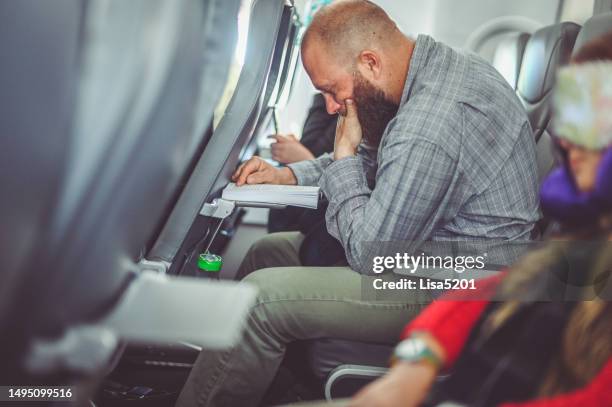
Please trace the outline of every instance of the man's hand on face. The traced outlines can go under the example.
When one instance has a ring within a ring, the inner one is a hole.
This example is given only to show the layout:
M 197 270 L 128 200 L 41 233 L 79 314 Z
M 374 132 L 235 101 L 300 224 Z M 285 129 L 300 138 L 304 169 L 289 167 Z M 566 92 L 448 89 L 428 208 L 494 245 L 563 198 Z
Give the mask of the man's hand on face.
M 275 139 L 277 141 L 271 144 L 271 151 L 273 159 L 283 164 L 288 164 L 305 160 L 311 160 L 315 158 L 311 152 L 292 134 L 284 136 L 285 135 L 276 134 L 268 137 Z
M 232 176 L 232 180 L 239 186 L 246 184 L 274 184 L 295 185 L 297 184 L 297 180 L 291 169 L 287 167 L 283 168 L 276 168 L 262 159 L 256 156 L 241 164 Z
M 355 103 L 352 99 L 348 99 L 345 101 L 346 107 L 346 114 L 339 117 L 336 131 L 334 149 L 334 159 L 339 160 L 343 158 L 353 156 L 357 153 L 357 149 L 362 139 L 362 130 L 359 121 Z

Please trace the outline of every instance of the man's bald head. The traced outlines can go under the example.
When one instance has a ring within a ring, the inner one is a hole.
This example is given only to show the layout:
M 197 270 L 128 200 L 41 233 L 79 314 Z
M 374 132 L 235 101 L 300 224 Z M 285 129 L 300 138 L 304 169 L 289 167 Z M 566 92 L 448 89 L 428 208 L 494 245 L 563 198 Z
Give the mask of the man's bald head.
M 351 99 L 355 103 L 365 142 L 372 146 L 377 146 L 387 124 L 396 114 L 402 95 L 414 43 L 402 34 L 396 25 L 380 7 L 369 1 L 363 0 L 341 0 L 321 9 L 314 17 L 304 36 L 301 52 L 302 62 L 314 86 L 323 94 L 329 114 L 337 113 L 344 115 L 347 111 L 347 100 Z
M 324 7 L 316 13 L 310 25 L 304 35 L 302 43 L 302 51 L 314 44 L 324 47 L 327 52 L 335 56 L 337 60 L 348 62 L 346 57 L 353 61 L 363 49 L 369 49 L 381 52 L 392 48 L 396 40 L 403 36 L 396 25 L 382 8 L 370 1 L 364 0 L 342 0 Z

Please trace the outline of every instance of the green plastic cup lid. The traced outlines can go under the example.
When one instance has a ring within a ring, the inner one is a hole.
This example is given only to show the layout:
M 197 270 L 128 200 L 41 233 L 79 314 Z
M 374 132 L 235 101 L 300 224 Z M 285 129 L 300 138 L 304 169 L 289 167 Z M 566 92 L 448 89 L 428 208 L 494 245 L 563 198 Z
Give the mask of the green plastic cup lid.
M 222 267 L 223 261 L 221 257 L 217 255 L 208 253 L 203 253 L 199 255 L 198 262 L 198 268 L 203 271 L 212 272 L 219 272 Z

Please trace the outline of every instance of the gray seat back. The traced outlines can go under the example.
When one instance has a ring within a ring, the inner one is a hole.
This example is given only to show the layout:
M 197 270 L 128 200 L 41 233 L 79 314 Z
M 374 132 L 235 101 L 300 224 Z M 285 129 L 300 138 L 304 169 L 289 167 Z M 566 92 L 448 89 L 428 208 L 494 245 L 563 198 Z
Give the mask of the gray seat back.
M 281 98 L 287 86 L 290 94 L 293 83 L 294 85 L 293 75 L 296 71 L 296 67 L 299 62 L 299 52 L 298 35 L 300 31 L 301 23 L 297 14 L 294 11 L 291 15 L 291 21 L 289 30 L 284 47 L 284 51 L 282 69 L 280 77 L 277 83 L 278 85 L 278 91 L 276 99 L 274 102 L 276 104 L 281 102 Z
M 293 82 L 293 77 L 289 80 L 289 72 L 295 72 L 295 64 L 299 62 L 294 58 L 297 51 L 296 41 L 299 30 L 299 21 L 295 12 L 295 8 L 287 6 L 284 9 L 278 34 L 274 53 L 274 57 L 267 81 L 265 94 L 262 107 L 255 130 L 247 145 L 241 150 L 240 155 L 241 159 L 249 157 L 255 154 L 258 148 L 257 142 L 262 131 L 269 131 L 268 124 L 272 121 L 277 106 L 281 101 L 282 94 L 286 86 L 290 86 Z
M 167 221 L 147 257 L 154 260 L 162 260 L 172 263 L 171 272 L 181 267 L 182 256 L 177 256 L 182 245 L 184 253 L 189 244 L 186 238 L 196 219 L 203 204 L 211 199 L 226 184 L 240 159 L 242 150 L 253 135 L 265 104 L 267 89 L 270 85 L 268 80 L 273 62 L 281 22 L 289 23 L 288 19 L 283 19 L 288 7 L 283 0 L 255 0 L 252 5 L 245 62 L 235 90 L 222 118 L 198 160 Z M 206 229 L 207 225 L 195 225 L 196 229 Z
M 87 1 L 82 26 L 66 42 L 82 40 L 78 71 L 71 72 L 71 86 L 78 86 L 77 105 L 73 115 L 70 145 L 64 144 L 60 147 L 69 153 L 65 175 L 49 229 L 41 235 L 44 242 L 30 266 L 26 292 L 16 307 L 21 310 L 19 318 L 28 324 L 27 338 L 57 337 L 70 326 L 98 319 L 110 311 L 125 291 L 136 272 L 146 244 L 163 214 L 193 154 L 193 148 L 201 137 L 203 124 L 208 125 L 225 81 L 231 55 L 226 50 L 226 38 L 215 38 L 220 28 L 235 26 L 239 1 L 217 0 L 173 2 L 163 0 L 101 1 Z M 37 137 L 48 137 L 43 132 Z M 46 62 L 38 59 L 39 66 Z
M 50 2 L 24 0 L 0 2 L 0 49 L 3 55 L 0 67 L 0 186 L 0 250 L 2 261 L 0 276 L 0 330 L 2 337 L 0 356 L 2 373 L 12 373 L 16 357 L 23 352 L 28 308 L 21 310 L 18 306 L 28 284 L 27 263 L 38 256 L 38 251 L 45 243 L 42 236 L 49 227 L 51 213 L 59 196 L 67 156 L 70 133 L 71 115 L 75 105 L 76 86 L 73 79 L 77 73 L 79 53 L 79 33 L 83 10 L 77 0 L 61 0 Z
M 294 8 L 286 5 L 283 9 L 276 37 L 275 47 L 269 73 L 266 81 L 265 92 L 263 100 L 264 107 L 275 104 L 278 98 L 278 91 L 281 86 L 281 79 L 286 68 L 287 61 L 287 57 L 290 53 L 292 48 L 288 44 L 291 36 L 294 32 L 291 22 L 293 14 Z
M 550 120 L 550 99 L 557 69 L 564 64 L 568 63 L 570 58 L 573 47 L 580 28 L 577 24 L 565 22 L 543 28 L 533 33 L 526 46 L 523 58 L 517 86 L 517 94 L 525 106 L 537 145 L 537 155 L 539 176 L 541 181 L 554 166 L 554 160 L 552 152 L 550 136 L 547 130 Z

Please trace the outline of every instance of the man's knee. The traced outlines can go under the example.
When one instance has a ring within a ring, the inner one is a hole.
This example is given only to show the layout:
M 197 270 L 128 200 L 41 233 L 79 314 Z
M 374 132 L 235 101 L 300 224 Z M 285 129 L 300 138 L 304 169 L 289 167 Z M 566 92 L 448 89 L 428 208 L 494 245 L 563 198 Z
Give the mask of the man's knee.
M 239 271 L 237 277 L 241 279 L 256 270 L 272 267 L 297 266 L 300 264 L 298 251 L 300 243 L 303 239 L 303 235 L 298 232 L 280 232 L 267 235 L 253 244 L 247 253 Z
M 259 258 L 268 255 L 276 250 L 279 250 L 279 240 L 276 234 L 268 234 L 251 245 L 248 251 L 247 256 L 253 256 Z
M 252 285 L 258 290 L 258 301 L 272 298 L 277 299 L 284 298 L 290 288 L 287 281 L 287 275 L 286 271 L 291 268 L 279 267 L 273 267 L 271 268 L 265 268 L 257 270 L 247 275 L 242 281 Z
M 250 321 L 251 328 L 261 332 L 259 335 L 271 336 L 277 340 L 283 341 L 291 337 L 292 333 L 287 328 L 292 324 L 288 323 L 296 312 L 294 308 L 298 304 L 294 301 L 286 301 L 292 298 L 290 283 L 287 282 L 285 271 L 291 270 L 291 268 L 284 268 L 276 267 L 274 268 L 267 268 L 258 270 L 246 276 L 243 281 L 256 287 L 258 291 L 256 301 L 251 310 Z
M 304 307 L 304 303 L 302 300 L 305 296 L 300 288 L 306 275 L 305 270 L 299 267 L 275 267 L 257 270 L 245 277 L 243 281 L 255 287 L 258 291 L 256 302 L 251 313 L 259 319 L 265 319 L 272 322 L 276 321 L 280 322 L 299 313 L 294 308 Z
M 254 271 L 268 266 L 267 263 L 270 258 L 274 257 L 275 243 L 275 239 L 273 235 L 267 235 L 254 243 L 253 243 L 247 252 L 239 269 L 236 276 L 238 280 L 242 280 Z

